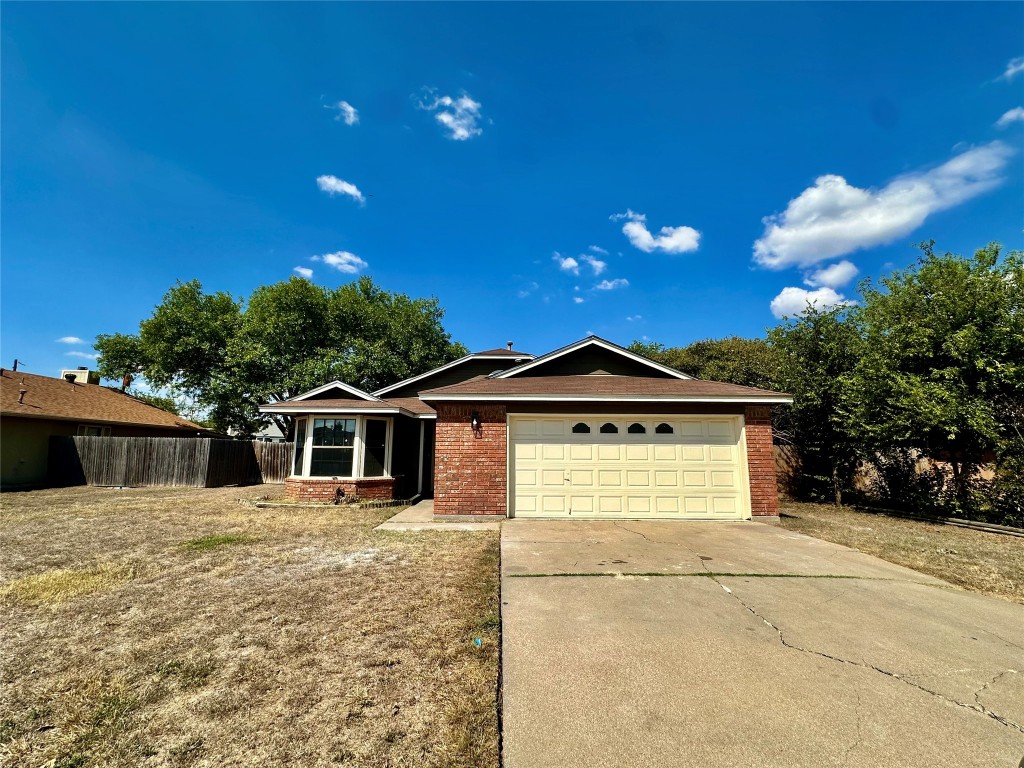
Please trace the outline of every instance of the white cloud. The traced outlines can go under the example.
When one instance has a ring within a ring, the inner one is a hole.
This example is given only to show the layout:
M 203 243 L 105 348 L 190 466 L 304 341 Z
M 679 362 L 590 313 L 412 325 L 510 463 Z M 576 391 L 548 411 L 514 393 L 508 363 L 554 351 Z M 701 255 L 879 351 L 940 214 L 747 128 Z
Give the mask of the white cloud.
M 536 282 L 530 282 L 523 286 L 517 293 L 517 297 L 521 299 L 528 297 L 531 293 L 539 288 L 539 284 Z
M 66 344 L 82 344 L 86 343 L 85 340 L 75 336 L 65 336 L 57 339 L 56 338 L 56 342 Z
M 1015 151 L 1001 142 L 996 141 L 960 154 L 934 169 L 909 173 L 896 178 L 880 189 L 862 189 L 851 185 L 840 175 L 824 175 L 789 203 L 785 212 L 764 218 L 765 232 L 754 244 L 754 260 L 762 266 L 777 269 L 798 265 L 807 266 L 858 250 L 888 243 L 913 231 L 931 214 L 957 205 L 992 189 L 1002 182 L 1001 172 Z
M 610 253 L 605 249 L 595 245 L 591 245 L 587 248 L 592 252 L 601 255 L 607 255 Z
M 585 300 L 583 298 L 576 296 L 577 297 L 573 297 L 573 299 L 574 303 L 578 304 L 582 304 Z
M 642 315 L 636 314 L 638 315 L 632 315 L 625 318 L 628 322 L 634 322 L 642 320 Z
M 624 278 L 616 278 L 612 280 L 604 280 L 594 286 L 596 290 L 613 290 L 622 287 L 629 287 L 629 281 Z
M 362 192 L 353 184 L 337 177 L 332 175 L 322 175 L 315 179 L 320 190 L 325 192 L 331 196 L 338 194 L 343 194 L 351 197 L 361 204 L 365 204 L 365 198 Z
M 563 257 L 560 253 L 555 252 L 552 258 L 558 265 L 561 270 L 575 275 L 579 275 L 579 263 L 574 257 Z
M 849 282 L 858 272 L 857 267 L 847 259 L 817 270 L 804 277 L 805 284 L 817 288 L 821 287 L 838 288 Z
M 607 267 L 607 263 L 592 256 L 587 254 L 581 254 L 579 258 L 586 263 L 592 268 L 594 275 L 599 275 L 603 273 Z
M 99 358 L 99 354 L 93 353 L 89 353 L 76 350 L 72 350 L 74 351 L 69 351 L 65 354 L 73 357 L 91 360 L 95 360 Z
M 302 277 L 307 279 L 311 278 L 313 274 L 313 270 L 309 268 L 300 266 L 297 266 L 292 270 Z
M 1024 122 L 1024 107 L 1015 107 L 1004 113 L 997 121 L 995 125 L 1000 128 L 1004 128 L 1015 122 Z
M 482 134 L 483 130 L 479 126 L 481 103 L 474 100 L 464 91 L 456 98 L 449 96 L 436 96 L 433 91 L 427 89 L 433 100 L 427 101 L 421 100 L 418 104 L 419 108 L 434 113 L 435 118 L 448 132 L 448 138 L 457 141 L 464 141 Z
M 366 261 L 352 253 L 345 251 L 340 251 L 311 257 L 313 261 L 321 262 L 338 270 L 344 273 L 351 274 L 355 274 L 369 265 Z
M 662 227 L 657 235 L 651 234 L 646 224 L 646 216 L 628 209 L 626 213 L 612 215 L 610 219 L 614 221 L 623 219 L 627 220 L 622 229 L 633 246 L 642 251 L 649 253 L 658 250 L 671 254 L 678 254 L 698 250 L 701 233 L 689 226 L 669 227 Z
M 836 306 L 845 306 L 853 303 L 830 287 L 824 287 L 811 291 L 797 287 L 786 287 L 772 300 L 770 307 L 774 316 L 780 319 L 786 316 L 796 316 L 805 312 L 809 303 L 821 310 Z
M 1006 69 L 999 79 L 1003 79 L 1008 81 L 1012 79 L 1017 75 L 1024 71 L 1024 57 L 1016 57 L 1008 62 Z
M 335 121 L 342 121 L 350 127 L 359 123 L 359 115 L 358 110 L 345 100 L 341 100 L 335 104 L 325 105 L 325 108 L 337 111 L 335 117 Z

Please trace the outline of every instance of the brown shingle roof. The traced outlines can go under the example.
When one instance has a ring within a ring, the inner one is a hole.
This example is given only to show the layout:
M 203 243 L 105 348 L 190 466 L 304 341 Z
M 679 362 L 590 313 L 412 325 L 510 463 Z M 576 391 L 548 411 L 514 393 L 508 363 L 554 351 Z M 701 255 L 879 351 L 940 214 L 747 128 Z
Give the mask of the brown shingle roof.
M 427 400 L 448 395 L 478 395 L 482 397 L 497 398 L 504 396 L 566 396 L 616 399 L 629 397 L 672 398 L 740 398 L 752 401 L 789 397 L 782 393 L 720 382 L 694 379 L 675 379 L 606 375 L 571 375 L 567 376 L 527 377 L 500 379 L 480 378 L 420 393 Z
M 123 392 L 96 384 L 73 384 L 62 379 L 21 372 L 4 370 L 0 383 L 0 412 L 7 416 L 72 420 L 100 423 L 133 425 L 208 432 L 208 429 L 174 414 L 143 402 Z M 21 389 L 26 390 L 22 403 L 18 402 Z

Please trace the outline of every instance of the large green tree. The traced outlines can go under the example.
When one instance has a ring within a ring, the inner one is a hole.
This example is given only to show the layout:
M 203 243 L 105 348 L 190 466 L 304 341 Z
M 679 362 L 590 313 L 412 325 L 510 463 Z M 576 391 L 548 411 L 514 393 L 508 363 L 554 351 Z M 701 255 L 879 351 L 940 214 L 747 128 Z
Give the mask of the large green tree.
M 368 276 L 332 290 L 293 276 L 290 280 L 257 288 L 245 303 L 224 293 L 206 294 L 197 280 L 172 287 L 151 317 L 141 323 L 139 335 L 116 334 L 97 338 L 101 375 L 118 380 L 126 374 L 142 374 L 150 384 L 185 395 L 207 412 L 215 428 L 249 434 L 272 420 L 288 434 L 291 420 L 258 414 L 259 404 L 282 400 L 337 378 L 369 391 L 430 369 L 466 353 L 464 346 L 452 342 L 442 323 L 444 312 L 436 298 L 413 298 L 381 289 Z
M 1024 408 L 1024 254 L 1018 251 L 1001 256 L 1001 247 L 994 243 L 977 251 L 972 259 L 935 252 L 933 242 L 921 243 L 922 255 L 915 266 L 882 279 L 878 288 L 866 282 L 862 288 L 863 305 L 855 316 L 864 344 L 849 385 L 847 413 L 867 444 L 875 450 L 899 447 L 950 463 L 956 506 L 969 512 L 971 479 L 980 465 L 994 455 L 1001 465 L 1023 455 L 1021 443 L 1021 415 Z
M 780 359 L 778 353 L 765 339 L 747 339 L 734 336 L 722 339 L 709 339 L 698 341 L 684 347 L 667 347 L 661 344 L 635 341 L 628 347 L 632 351 L 700 379 L 714 380 L 767 389 L 776 388 L 780 371 Z
M 846 392 L 846 380 L 856 365 L 861 347 L 857 328 L 850 320 L 851 308 L 839 307 L 823 310 L 809 305 L 804 312 L 769 331 L 769 341 L 779 357 L 778 387 L 794 396 L 792 406 L 777 409 L 776 429 L 799 450 L 801 471 L 796 492 L 814 498 L 829 498 L 841 506 L 844 491 L 850 488 L 854 471 L 861 455 L 858 440 L 842 409 Z

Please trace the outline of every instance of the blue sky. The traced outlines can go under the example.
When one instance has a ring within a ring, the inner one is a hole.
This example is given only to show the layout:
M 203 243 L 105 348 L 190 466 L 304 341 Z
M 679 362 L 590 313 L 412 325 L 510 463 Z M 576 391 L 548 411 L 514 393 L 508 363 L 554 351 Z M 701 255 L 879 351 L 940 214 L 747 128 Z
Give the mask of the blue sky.
M 478 350 L 514 341 L 521 350 L 544 352 L 593 332 L 622 344 L 641 337 L 673 346 L 725 335 L 757 336 L 810 298 L 825 305 L 855 297 L 857 282 L 913 263 L 912 243 L 934 237 L 940 249 L 968 253 L 991 240 L 1024 248 L 1024 5 L 1019 3 L 709 4 L 4 4 L 2 23 L 2 365 L 21 358 L 27 370 L 48 374 L 89 361 L 96 333 L 133 332 L 175 280 L 200 279 L 205 288 L 245 296 L 255 288 L 309 269 L 312 281 L 333 286 L 367 273 L 389 290 L 440 297 L 452 336 Z

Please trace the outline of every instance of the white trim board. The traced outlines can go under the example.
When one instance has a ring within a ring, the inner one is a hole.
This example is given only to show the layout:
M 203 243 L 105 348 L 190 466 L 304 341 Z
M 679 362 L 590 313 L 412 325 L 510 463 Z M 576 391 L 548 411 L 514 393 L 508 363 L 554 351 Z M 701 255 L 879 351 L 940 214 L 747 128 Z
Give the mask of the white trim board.
M 491 355 L 483 354 L 470 354 L 424 373 L 402 380 L 396 383 L 377 390 L 372 394 L 380 396 L 440 372 L 473 360 L 501 360 L 514 362 L 519 360 L 534 359 L 534 355 L 528 354 L 517 355 L 495 354 Z
M 688 375 L 632 352 L 618 345 L 595 336 L 591 336 L 536 358 L 519 366 L 501 372 L 490 377 L 496 379 L 512 378 L 523 372 L 588 346 L 596 346 L 652 368 L 680 379 L 692 379 Z
M 793 397 L 777 396 L 770 397 L 710 396 L 650 396 L 626 395 L 561 395 L 557 396 L 545 395 L 483 394 L 451 394 L 433 395 L 428 393 L 423 396 L 424 401 L 445 401 L 514 402 L 518 401 L 537 402 L 635 402 L 686 403 L 728 403 L 752 405 L 765 404 L 789 404 L 793 402 Z

